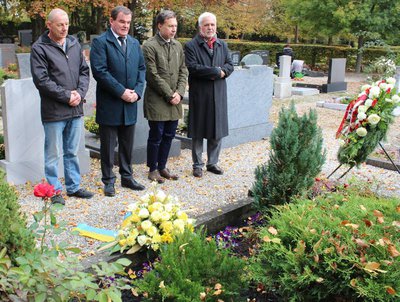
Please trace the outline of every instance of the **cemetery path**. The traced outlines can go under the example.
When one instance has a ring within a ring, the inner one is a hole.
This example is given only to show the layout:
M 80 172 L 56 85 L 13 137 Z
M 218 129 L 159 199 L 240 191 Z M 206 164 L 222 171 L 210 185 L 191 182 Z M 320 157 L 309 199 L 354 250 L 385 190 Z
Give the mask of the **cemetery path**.
M 269 143 L 267 139 L 261 141 L 248 143 L 222 151 L 220 165 L 225 171 L 225 175 L 219 176 L 205 172 L 202 179 L 192 177 L 191 154 L 190 150 L 183 150 L 180 157 L 170 159 L 169 168 L 180 175 L 180 179 L 176 181 L 167 181 L 159 187 L 167 193 L 176 196 L 182 201 L 184 209 L 193 217 L 208 211 L 218 211 L 224 205 L 233 203 L 238 200 L 245 198 L 254 180 L 254 168 L 268 160 Z M 79 223 L 86 223 L 92 226 L 110 229 L 116 229 L 121 222 L 127 205 L 143 194 L 120 187 L 120 182 L 116 183 L 117 195 L 113 198 L 105 197 L 102 192 L 100 165 L 99 160 L 91 158 L 91 172 L 83 177 L 83 186 L 94 192 L 95 196 L 90 200 L 81 200 L 73 198 L 67 198 L 65 207 L 59 215 L 59 219 L 68 221 L 68 227 L 71 229 Z M 363 79 L 353 76 L 347 78 L 348 86 L 348 93 L 338 93 L 322 94 L 315 96 L 294 96 L 293 99 L 300 114 L 307 112 L 311 108 L 316 108 L 318 115 L 318 122 L 323 131 L 324 143 L 327 153 L 327 161 L 323 167 L 322 176 L 328 175 L 337 166 L 336 155 L 338 144 L 334 137 L 338 125 L 344 112 L 316 107 L 316 101 L 327 100 L 340 96 L 352 96 L 356 94 Z M 381 194 L 400 196 L 400 175 L 396 172 L 382 169 L 367 165 L 363 165 L 359 168 L 355 168 L 342 180 L 345 182 L 354 177 L 363 180 L 372 182 L 376 190 Z M 41 200 L 33 196 L 33 184 L 28 184 L 17 186 L 21 208 L 31 221 L 32 213 L 41 209 Z M 65 241 L 82 249 L 81 258 L 94 254 L 100 243 L 94 240 L 68 234 L 63 234 L 54 239 L 58 242 Z M 147 178 L 147 167 L 143 164 L 134 166 L 134 177 L 149 188 L 151 183 Z M 273 105 L 270 112 L 270 119 L 275 125 L 281 107 L 290 105 L 290 100 L 273 100 Z M 389 133 L 389 142 L 399 147 L 400 119 L 398 116 Z M 309 82 L 326 81 L 322 78 L 309 78 Z

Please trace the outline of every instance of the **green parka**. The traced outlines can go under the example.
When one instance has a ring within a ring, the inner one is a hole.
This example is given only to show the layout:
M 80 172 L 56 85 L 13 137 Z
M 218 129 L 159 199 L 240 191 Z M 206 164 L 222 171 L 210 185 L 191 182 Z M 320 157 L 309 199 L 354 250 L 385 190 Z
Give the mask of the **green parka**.
M 187 83 L 188 71 L 185 65 L 185 60 L 182 45 L 176 40 L 172 38 L 169 43 L 162 39 L 159 34 L 157 34 L 146 41 L 143 46 L 143 50 L 146 66 L 146 87 L 144 95 L 144 114 L 145 118 L 151 121 L 168 121 L 177 120 L 182 117 L 182 104 L 173 105 L 169 102 L 175 92 L 178 92 L 183 99 Z

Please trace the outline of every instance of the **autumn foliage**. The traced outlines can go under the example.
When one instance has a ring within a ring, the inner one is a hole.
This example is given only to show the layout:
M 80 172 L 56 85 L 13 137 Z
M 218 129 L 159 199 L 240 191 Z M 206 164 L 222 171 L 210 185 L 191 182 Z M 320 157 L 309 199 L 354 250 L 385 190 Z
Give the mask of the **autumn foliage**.
M 333 193 L 313 200 L 300 200 L 274 210 L 268 225 L 261 230 L 260 237 L 262 242 L 260 252 L 251 266 L 252 276 L 256 282 L 262 283 L 269 290 L 276 290 L 282 297 L 298 301 L 400 301 L 400 243 L 399 239 L 400 225 L 400 199 L 386 199 L 356 194 Z

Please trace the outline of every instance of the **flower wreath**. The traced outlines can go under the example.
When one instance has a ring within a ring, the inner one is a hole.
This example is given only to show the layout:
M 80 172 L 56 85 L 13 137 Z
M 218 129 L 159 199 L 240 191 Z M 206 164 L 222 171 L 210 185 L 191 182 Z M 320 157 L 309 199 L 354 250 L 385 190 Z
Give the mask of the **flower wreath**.
M 371 152 L 373 152 L 376 147 L 381 140 L 385 139 L 388 128 L 393 121 L 393 110 L 400 105 L 400 97 L 394 89 L 395 79 L 391 77 L 371 84 L 362 86 L 361 91 L 357 98 L 351 101 L 347 107 L 345 114 L 339 127 L 336 133 L 336 138 L 340 140 L 340 147 L 338 153 L 338 159 L 341 164 L 347 164 L 352 167 L 363 163 Z

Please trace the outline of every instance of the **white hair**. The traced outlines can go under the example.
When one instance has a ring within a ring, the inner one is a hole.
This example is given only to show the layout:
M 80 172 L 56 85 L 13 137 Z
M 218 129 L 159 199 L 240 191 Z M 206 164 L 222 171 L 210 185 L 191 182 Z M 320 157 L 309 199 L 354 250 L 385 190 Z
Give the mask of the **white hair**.
M 62 15 L 66 15 L 68 17 L 67 11 L 66 13 L 64 10 L 58 8 L 54 8 L 56 9 L 51 10 L 47 17 L 47 21 L 52 22 L 53 22 L 56 17 L 57 16 Z
M 199 27 L 201 25 L 204 18 L 209 17 L 213 18 L 216 23 L 216 17 L 213 13 L 207 12 L 205 12 L 201 14 L 198 19 L 198 23 Z

